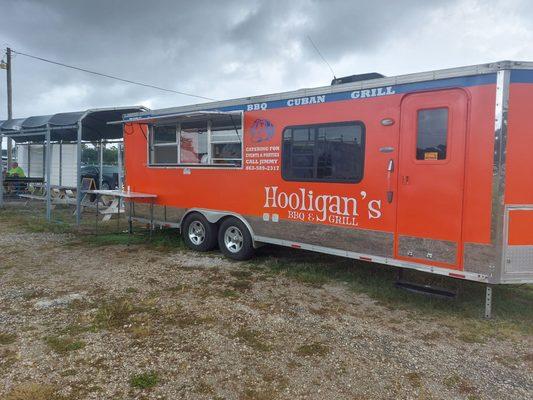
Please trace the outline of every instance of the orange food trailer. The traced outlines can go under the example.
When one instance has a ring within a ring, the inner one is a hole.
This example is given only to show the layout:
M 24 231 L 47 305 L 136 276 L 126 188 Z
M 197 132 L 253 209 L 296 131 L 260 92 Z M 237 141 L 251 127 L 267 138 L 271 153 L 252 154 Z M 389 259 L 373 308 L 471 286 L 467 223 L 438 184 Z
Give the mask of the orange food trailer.
M 218 247 L 228 257 L 241 260 L 251 257 L 255 247 L 268 243 L 308 250 L 492 284 L 533 282 L 533 63 L 504 61 L 500 62 L 391 77 L 367 74 L 336 80 L 330 86 L 129 114 L 124 117 L 126 186 L 132 191 L 157 194 L 153 215 L 156 225 L 180 228 L 186 245 L 202 252 Z M 149 207 L 140 201 L 133 204 L 133 219 L 147 222 Z

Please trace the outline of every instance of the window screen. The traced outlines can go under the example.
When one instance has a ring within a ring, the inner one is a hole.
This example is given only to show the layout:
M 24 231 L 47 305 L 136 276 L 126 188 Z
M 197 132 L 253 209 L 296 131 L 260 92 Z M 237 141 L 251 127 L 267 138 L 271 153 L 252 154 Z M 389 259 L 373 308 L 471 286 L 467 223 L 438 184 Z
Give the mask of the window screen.
M 150 164 L 159 164 L 163 165 L 168 164 L 176 164 L 178 160 L 177 126 L 173 125 L 166 126 L 154 126 L 150 128 Z
M 229 116 L 226 118 L 221 118 L 217 121 L 213 121 L 211 125 L 211 162 L 218 165 L 222 164 L 236 166 L 241 166 L 242 162 L 242 122 L 240 118 L 236 118 L 233 116 Z
M 448 119 L 448 108 L 436 108 L 438 109 L 418 110 L 417 138 L 416 160 L 442 160 L 446 159 L 447 153 Z
M 173 164 L 177 163 L 177 146 L 154 146 L 153 153 L 153 158 L 152 160 L 154 164 Z
M 364 125 L 359 122 L 327 124 L 293 127 L 286 128 L 283 133 L 282 166 L 282 175 L 285 180 L 301 181 L 359 182 L 362 178 L 364 162 Z
M 160 144 L 171 143 L 175 144 L 177 141 L 176 132 L 176 126 L 172 125 L 173 126 L 158 126 L 154 127 L 153 144 Z

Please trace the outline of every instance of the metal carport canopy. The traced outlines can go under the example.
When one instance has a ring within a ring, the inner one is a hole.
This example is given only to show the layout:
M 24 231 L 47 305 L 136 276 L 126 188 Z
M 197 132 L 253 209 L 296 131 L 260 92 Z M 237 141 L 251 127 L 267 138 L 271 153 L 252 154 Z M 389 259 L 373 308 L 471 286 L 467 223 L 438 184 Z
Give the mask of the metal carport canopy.
M 78 128 L 81 124 L 81 141 L 96 141 L 102 139 L 121 139 L 123 134 L 121 126 L 108 125 L 108 121 L 115 121 L 121 118 L 125 114 L 147 110 L 144 107 L 136 106 L 131 107 L 91 109 L 82 111 L 59 113 L 53 115 L 33 116 L 26 118 L 13 119 L 5 121 L 0 125 L 0 134 L 10 137 L 16 142 L 24 142 L 43 143 L 48 126 L 50 128 L 50 141 L 74 141 L 78 140 Z
M 61 113 L 52 115 L 34 116 L 26 118 L 12 119 L 3 122 L 0 126 L 0 141 L 3 136 L 9 137 L 18 142 L 43 143 L 47 148 L 45 162 L 47 194 L 46 203 L 47 219 L 51 221 L 50 172 L 50 142 L 55 141 L 77 141 L 77 169 L 76 216 L 77 226 L 81 221 L 81 174 L 81 141 L 95 141 L 105 139 L 118 139 L 123 137 L 122 126 L 118 125 L 109 125 L 108 122 L 122 119 L 124 114 L 147 111 L 146 107 L 138 106 L 126 107 L 91 109 L 84 111 Z M 0 206 L 3 206 L 3 188 L 2 179 L 0 176 Z

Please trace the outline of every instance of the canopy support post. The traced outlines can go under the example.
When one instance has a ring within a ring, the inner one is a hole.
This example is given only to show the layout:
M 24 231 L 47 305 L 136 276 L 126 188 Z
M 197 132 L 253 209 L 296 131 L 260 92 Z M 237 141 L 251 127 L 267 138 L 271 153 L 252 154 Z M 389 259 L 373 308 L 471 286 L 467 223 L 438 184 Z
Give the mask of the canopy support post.
M 51 138 L 50 132 L 50 128 L 49 124 L 46 125 L 45 148 L 45 164 L 46 186 L 46 217 L 47 221 L 51 222 L 51 160 L 52 156 L 51 151 L 51 146 L 50 142 Z
M 118 175 L 118 190 L 123 190 L 123 170 L 122 153 L 123 149 L 122 144 L 123 143 L 117 143 L 117 155 Z
M 63 155 L 63 151 L 62 144 L 63 146 L 63 141 L 61 140 L 59 143 L 59 186 L 62 186 L 62 173 Z
M 28 143 L 27 146 L 27 176 L 30 177 L 31 177 L 31 143 Z
M 207 164 L 211 164 L 212 162 L 212 153 L 211 146 L 212 148 L 211 141 L 211 134 L 212 122 L 213 121 L 209 120 L 207 122 Z
M 99 154 L 98 152 L 99 158 L 99 168 L 98 185 L 98 189 L 102 189 L 103 179 L 103 163 L 104 149 L 103 147 L 104 143 L 102 139 L 100 139 L 99 142 Z
M 81 202 L 82 196 L 81 189 L 82 191 L 81 180 L 81 167 L 82 149 L 81 145 L 82 139 L 82 119 L 78 120 L 77 135 L 77 162 L 76 160 L 77 167 L 76 180 L 77 178 L 76 188 L 77 186 L 76 195 L 76 224 L 79 228 L 81 221 Z
M 43 181 L 46 177 L 46 131 L 45 133 L 45 139 L 42 144 L 42 172 L 41 170 Z

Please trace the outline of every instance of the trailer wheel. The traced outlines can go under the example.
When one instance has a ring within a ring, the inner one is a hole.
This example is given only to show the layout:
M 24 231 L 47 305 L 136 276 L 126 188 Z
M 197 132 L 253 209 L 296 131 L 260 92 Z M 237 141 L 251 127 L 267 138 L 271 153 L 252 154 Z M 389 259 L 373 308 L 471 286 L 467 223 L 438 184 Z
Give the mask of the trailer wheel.
M 209 251 L 215 248 L 217 243 L 217 225 L 210 223 L 202 214 L 194 213 L 186 217 L 181 227 L 182 238 L 187 247 L 193 250 L 204 252 Z
M 243 222 L 236 218 L 231 217 L 223 221 L 219 227 L 218 238 L 219 247 L 221 251 L 226 257 L 237 260 L 246 260 L 251 258 L 254 253 L 253 242 L 249 231 Z

